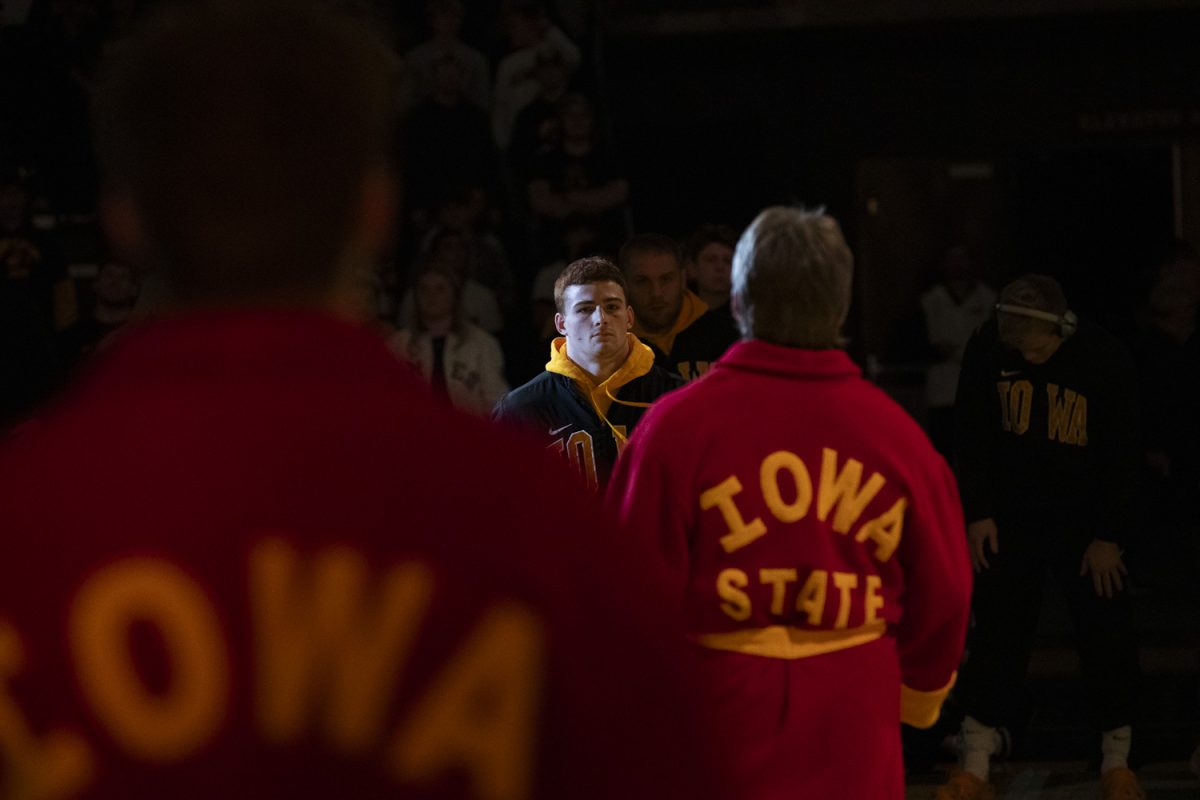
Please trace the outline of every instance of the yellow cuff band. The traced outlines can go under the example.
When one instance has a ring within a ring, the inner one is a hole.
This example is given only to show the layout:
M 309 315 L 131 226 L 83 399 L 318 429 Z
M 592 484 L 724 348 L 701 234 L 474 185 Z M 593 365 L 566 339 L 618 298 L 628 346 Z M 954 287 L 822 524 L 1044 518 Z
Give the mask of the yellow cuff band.
M 956 681 L 957 673 L 955 672 L 943 688 L 931 691 L 919 691 L 902 684 L 901 689 L 901 722 L 917 728 L 930 728 L 938 720 L 943 702 Z

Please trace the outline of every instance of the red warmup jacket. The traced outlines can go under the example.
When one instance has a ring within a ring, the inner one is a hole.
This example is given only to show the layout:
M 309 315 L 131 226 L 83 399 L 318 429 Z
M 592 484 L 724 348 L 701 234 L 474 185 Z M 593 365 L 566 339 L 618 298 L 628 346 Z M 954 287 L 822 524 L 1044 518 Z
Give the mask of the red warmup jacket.
M 935 722 L 960 660 L 968 617 L 971 577 L 958 494 L 951 472 L 912 419 L 880 390 L 864 381 L 845 352 L 800 350 L 752 340 L 736 344 L 702 378 L 663 398 L 646 414 L 618 462 L 606 497 L 625 523 L 655 543 L 661 579 L 684 604 L 690 637 L 704 649 L 705 707 L 728 735 L 725 746 L 735 765 L 740 798 L 904 798 L 900 721 L 927 728 Z
M 240 313 L 167 319 L 130 332 L 101 354 L 71 396 L 0 448 L 0 798 L 510 798 L 724 796 L 697 768 L 711 764 L 674 689 L 681 664 L 657 642 L 670 638 L 658 590 L 641 570 L 615 557 L 604 515 L 533 447 L 446 408 L 368 332 L 324 317 L 300 313 Z

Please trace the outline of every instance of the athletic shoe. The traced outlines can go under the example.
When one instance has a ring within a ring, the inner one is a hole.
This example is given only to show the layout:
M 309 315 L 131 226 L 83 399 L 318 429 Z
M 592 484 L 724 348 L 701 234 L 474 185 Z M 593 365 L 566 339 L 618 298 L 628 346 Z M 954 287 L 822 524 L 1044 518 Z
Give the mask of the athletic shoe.
M 1133 771 L 1127 768 L 1117 767 L 1104 772 L 1101 779 L 1101 800 L 1146 800 L 1146 796 L 1139 783 Z
M 961 771 L 954 771 L 946 783 L 939 787 L 935 795 L 935 800 L 994 800 L 995 796 L 994 787 L 973 774 Z

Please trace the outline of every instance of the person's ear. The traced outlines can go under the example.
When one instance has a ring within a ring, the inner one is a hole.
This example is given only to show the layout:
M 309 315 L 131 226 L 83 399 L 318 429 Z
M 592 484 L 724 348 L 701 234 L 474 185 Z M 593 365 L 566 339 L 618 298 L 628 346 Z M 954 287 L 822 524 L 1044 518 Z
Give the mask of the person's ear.
M 565 322 L 564 316 L 560 313 L 555 313 L 554 318 L 555 329 L 557 330 L 560 335 L 566 335 Z

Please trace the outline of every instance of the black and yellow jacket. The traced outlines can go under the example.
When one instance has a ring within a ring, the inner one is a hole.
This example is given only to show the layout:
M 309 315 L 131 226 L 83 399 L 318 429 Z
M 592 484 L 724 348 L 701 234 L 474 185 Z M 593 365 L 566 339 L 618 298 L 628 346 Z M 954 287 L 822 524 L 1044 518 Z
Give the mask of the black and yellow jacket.
M 556 338 L 551 345 L 551 358 L 542 374 L 503 397 L 492 413 L 499 423 L 526 428 L 544 437 L 547 448 L 564 456 L 589 487 L 598 490 L 603 488 L 626 439 L 650 404 L 660 396 L 684 383 L 680 377 L 655 364 L 653 351 L 630 333 L 631 352 L 624 364 L 611 376 L 600 384 L 567 356 L 565 338 Z
M 634 330 L 652 350 L 656 363 L 690 381 L 704 374 L 712 363 L 725 353 L 728 348 L 740 338 L 729 304 L 711 310 L 698 295 L 689 290 L 685 294 L 678 317 L 668 332 L 661 334 L 647 332 L 635 322 Z
M 958 480 L 967 523 L 990 517 L 1038 519 L 1125 546 L 1139 525 L 1137 490 L 1140 451 L 1136 394 L 1136 371 L 1124 346 L 1110 334 L 1085 320 L 1044 364 L 1032 364 L 1000 343 L 994 318 L 973 335 L 965 351 L 956 398 Z

